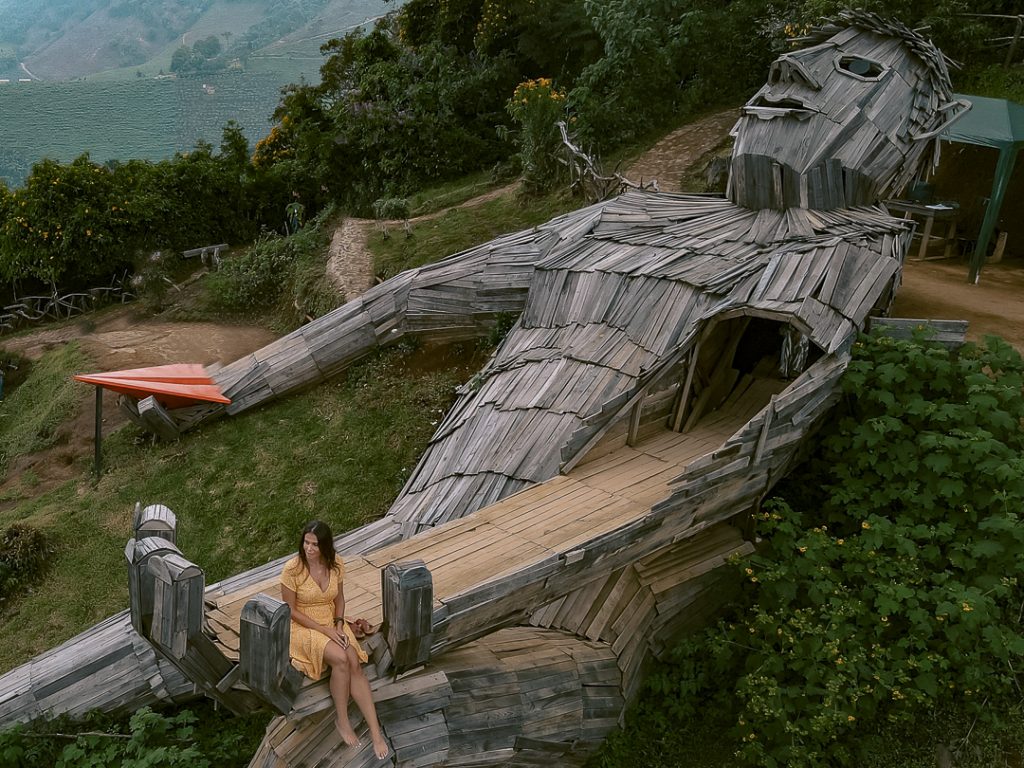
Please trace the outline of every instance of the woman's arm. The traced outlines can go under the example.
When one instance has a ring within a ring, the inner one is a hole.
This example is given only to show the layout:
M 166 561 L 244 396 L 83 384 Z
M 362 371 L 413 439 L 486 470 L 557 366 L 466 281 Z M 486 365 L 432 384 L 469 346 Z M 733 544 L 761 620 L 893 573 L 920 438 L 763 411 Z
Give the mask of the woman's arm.
M 339 620 L 345 621 L 345 605 L 346 603 L 343 590 L 343 583 L 339 578 L 338 591 L 335 601 L 335 607 L 334 614 L 336 628 Z M 343 630 L 339 630 L 343 633 Z
M 336 641 L 343 648 L 347 647 L 349 641 L 342 631 L 338 630 L 336 626 L 325 626 L 316 622 L 297 607 L 297 597 L 295 591 L 281 584 L 282 599 L 289 605 L 292 620 L 304 627 L 317 631 Z M 342 609 L 344 606 L 344 601 L 342 597 Z

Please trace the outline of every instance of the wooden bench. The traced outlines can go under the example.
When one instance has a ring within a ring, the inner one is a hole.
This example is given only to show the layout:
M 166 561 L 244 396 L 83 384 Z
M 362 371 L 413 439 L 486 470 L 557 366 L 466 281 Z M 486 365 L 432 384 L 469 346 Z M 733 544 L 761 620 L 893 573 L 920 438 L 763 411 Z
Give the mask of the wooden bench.
M 193 258 L 198 256 L 204 265 L 217 269 L 220 264 L 220 252 L 230 247 L 225 243 L 221 243 L 182 251 L 182 258 Z

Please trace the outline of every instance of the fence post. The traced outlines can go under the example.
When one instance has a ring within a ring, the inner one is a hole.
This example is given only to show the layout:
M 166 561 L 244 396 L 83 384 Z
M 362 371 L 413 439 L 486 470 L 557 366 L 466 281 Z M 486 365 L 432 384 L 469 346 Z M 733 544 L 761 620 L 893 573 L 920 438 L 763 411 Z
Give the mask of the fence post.
M 383 612 L 386 638 L 396 670 L 400 671 L 426 663 L 429 659 L 432 640 L 432 611 L 433 593 L 432 576 L 422 560 L 412 560 L 399 563 L 390 563 L 381 571 Z
M 241 680 L 257 695 L 283 714 L 289 713 L 302 682 L 302 675 L 291 665 L 289 655 L 290 629 L 290 609 L 288 605 L 265 594 L 260 593 L 248 601 L 242 609 L 239 628 L 239 664 Z

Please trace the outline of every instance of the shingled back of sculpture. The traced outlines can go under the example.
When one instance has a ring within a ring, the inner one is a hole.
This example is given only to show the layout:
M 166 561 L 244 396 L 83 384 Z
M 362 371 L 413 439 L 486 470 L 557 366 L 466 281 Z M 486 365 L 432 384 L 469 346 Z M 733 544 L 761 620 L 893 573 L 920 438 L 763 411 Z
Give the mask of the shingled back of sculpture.
M 519 318 L 485 368 L 461 392 L 387 516 L 337 540 L 347 562 L 346 594 L 353 609 L 375 620 L 383 617 L 380 571 L 390 564 L 420 560 L 433 576 L 432 613 L 420 670 L 395 678 L 394 647 L 379 648 L 375 668 L 382 723 L 397 765 L 497 765 L 559 754 L 560 765 L 577 761 L 615 725 L 625 704 L 635 695 L 645 661 L 669 646 L 674 633 L 712 613 L 727 592 L 722 564 L 729 555 L 751 550 L 734 523 L 756 507 L 788 468 L 833 401 L 851 344 L 870 315 L 888 311 L 912 231 L 877 203 L 922 172 L 938 133 L 957 113 L 942 55 L 916 32 L 867 14 L 848 14 L 809 37 L 810 49 L 782 55 L 738 121 L 728 197 L 632 192 L 400 275 L 248 357 L 212 374 L 232 403 L 167 412 L 182 431 L 218 414 L 231 414 L 330 377 L 372 350 L 409 334 L 447 341 L 481 336 L 506 312 Z M 202 616 L 193 619 L 196 646 L 171 649 L 155 637 L 156 657 L 229 706 L 269 705 L 279 711 L 254 765 L 363 765 L 371 756 L 338 742 L 323 682 L 298 689 L 284 679 L 271 691 L 242 683 L 246 664 L 241 615 L 250 598 L 266 609 L 280 560 L 206 589 Z M 0 677 L 0 717 L 22 720 L 60 707 L 38 693 L 30 671 Z M 177 583 L 201 577 L 201 570 L 173 552 L 162 557 L 155 578 Z M 135 567 L 153 554 L 137 539 L 128 546 Z M 155 630 L 141 615 L 135 623 L 148 638 Z M 534 675 L 550 664 L 551 685 Z

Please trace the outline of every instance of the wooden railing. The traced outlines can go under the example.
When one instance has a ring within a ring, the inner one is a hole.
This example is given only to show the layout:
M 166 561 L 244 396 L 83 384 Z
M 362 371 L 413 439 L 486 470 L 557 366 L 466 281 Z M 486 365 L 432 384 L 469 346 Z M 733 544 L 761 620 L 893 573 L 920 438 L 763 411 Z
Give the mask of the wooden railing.
M 17 330 L 30 325 L 66 319 L 92 311 L 104 305 L 114 302 L 123 303 L 136 298 L 126 287 L 126 275 L 107 286 L 93 288 L 83 292 L 73 292 L 62 294 L 55 292 L 50 295 L 16 297 L 11 303 L 0 308 L 0 333 Z

